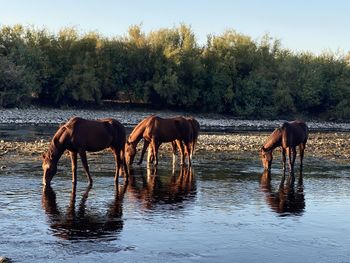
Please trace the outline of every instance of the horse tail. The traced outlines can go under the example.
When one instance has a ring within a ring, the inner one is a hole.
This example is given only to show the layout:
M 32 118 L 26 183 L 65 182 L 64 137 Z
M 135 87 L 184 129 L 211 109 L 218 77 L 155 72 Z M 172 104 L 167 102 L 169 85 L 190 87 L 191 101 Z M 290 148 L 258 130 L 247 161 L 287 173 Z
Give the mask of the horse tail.
M 302 124 L 305 133 L 305 137 L 303 142 L 305 145 L 308 139 L 309 129 L 308 127 L 304 122 L 303 125 Z
M 195 150 L 195 146 L 197 142 L 198 134 L 199 127 L 198 129 L 199 124 L 194 118 L 190 118 L 188 119 L 189 121 L 192 129 L 191 140 L 191 154 L 193 154 Z
M 126 130 L 123 124 L 122 124 L 116 120 L 112 120 L 112 122 L 110 125 L 110 130 L 112 127 L 113 131 L 113 140 L 116 142 L 117 150 L 120 154 L 121 163 L 120 166 L 123 170 L 124 168 L 125 176 L 128 180 L 129 174 L 128 167 L 126 163 L 125 152 L 125 145 L 127 140 L 126 135 Z
M 193 142 L 194 140 L 193 150 L 194 152 L 194 147 L 196 143 L 197 145 L 197 141 L 199 134 L 200 126 L 199 122 L 195 119 L 193 118 L 192 120 L 194 132 L 194 138 Z

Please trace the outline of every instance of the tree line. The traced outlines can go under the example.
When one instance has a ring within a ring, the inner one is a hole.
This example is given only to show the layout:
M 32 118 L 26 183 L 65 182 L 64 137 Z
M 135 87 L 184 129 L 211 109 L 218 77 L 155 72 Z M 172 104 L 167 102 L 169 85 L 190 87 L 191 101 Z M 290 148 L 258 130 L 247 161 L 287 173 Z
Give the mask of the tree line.
M 230 29 L 220 35 L 208 35 L 206 44 L 199 45 L 190 26 L 182 25 L 177 27 L 160 29 L 145 34 L 140 26 L 131 26 L 125 36 L 105 37 L 95 32 L 81 33 L 73 28 L 65 28 L 56 33 L 51 33 L 46 29 L 40 29 L 16 25 L 0 27 L 0 107 L 22 107 L 36 103 L 58 107 L 63 105 L 78 106 L 86 103 L 100 105 L 107 101 L 115 101 L 155 106 L 161 108 L 182 109 L 225 114 L 242 118 L 270 118 L 303 116 L 339 120 L 350 119 L 350 73 L 349 56 L 325 52 L 319 55 L 305 52 L 297 53 L 282 47 L 280 41 L 266 35 L 257 40 Z

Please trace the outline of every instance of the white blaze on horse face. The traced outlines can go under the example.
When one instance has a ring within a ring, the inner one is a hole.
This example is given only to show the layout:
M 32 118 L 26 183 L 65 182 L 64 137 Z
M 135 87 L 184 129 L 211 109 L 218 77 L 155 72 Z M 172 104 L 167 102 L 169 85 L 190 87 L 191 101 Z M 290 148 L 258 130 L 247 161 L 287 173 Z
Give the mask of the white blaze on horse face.
M 42 167 L 43 169 L 43 185 L 50 184 L 50 183 L 54 175 L 56 174 L 57 170 L 57 165 L 55 165 L 45 160 L 44 159 Z

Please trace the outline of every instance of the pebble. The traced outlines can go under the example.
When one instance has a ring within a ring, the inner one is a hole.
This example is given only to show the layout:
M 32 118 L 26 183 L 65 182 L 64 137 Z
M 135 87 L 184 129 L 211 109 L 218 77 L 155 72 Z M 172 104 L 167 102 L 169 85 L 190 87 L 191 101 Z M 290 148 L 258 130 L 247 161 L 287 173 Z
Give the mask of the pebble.
M 0 256 L 0 263 L 11 263 L 12 261 L 12 260 L 6 257 L 2 256 Z

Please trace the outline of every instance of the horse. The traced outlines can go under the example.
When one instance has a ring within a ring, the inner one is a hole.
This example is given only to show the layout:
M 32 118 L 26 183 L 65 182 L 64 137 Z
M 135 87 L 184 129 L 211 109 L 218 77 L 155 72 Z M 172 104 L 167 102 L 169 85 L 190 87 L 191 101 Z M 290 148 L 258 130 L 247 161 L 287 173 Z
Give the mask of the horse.
M 50 185 L 51 180 L 57 171 L 57 165 L 60 158 L 67 149 L 70 154 L 72 169 L 72 183 L 76 186 L 77 178 L 77 154 L 79 154 L 90 185 L 93 183 L 89 170 L 86 154 L 86 151 L 91 152 L 96 152 L 107 148 L 111 149 L 115 157 L 116 165 L 115 177 L 114 179 L 116 184 L 118 183 L 119 171 L 122 166 L 126 174 L 126 178 L 128 178 L 128 171 L 125 161 L 124 150 L 126 138 L 126 134 L 124 126 L 116 120 L 112 118 L 95 120 L 88 120 L 77 117 L 72 118 L 58 129 L 53 138 L 46 153 L 43 154 L 43 160 L 42 164 L 43 172 L 43 185 Z
M 308 127 L 304 122 L 300 121 L 284 122 L 281 127 L 274 130 L 267 140 L 267 142 L 262 146 L 261 151 L 261 157 L 264 169 L 267 170 L 271 170 L 271 167 L 273 158 L 272 154 L 273 150 L 277 147 L 281 147 L 282 151 L 283 171 L 283 177 L 282 181 L 284 182 L 285 177 L 286 163 L 286 154 L 288 155 L 289 163 L 289 171 L 293 184 L 295 179 L 294 174 L 294 166 L 296 155 L 296 147 L 299 146 L 300 156 L 300 175 L 299 179 L 302 180 L 302 172 L 304 153 L 305 148 L 308 137 Z
M 192 131 L 191 129 L 192 136 L 191 134 L 192 138 L 190 145 L 189 152 L 191 162 L 192 161 L 194 150 L 195 152 L 195 146 L 197 142 L 198 137 L 200 128 L 200 124 L 199 123 L 195 118 L 191 117 L 185 117 L 185 118 L 191 125 Z M 175 166 L 176 157 L 177 153 L 178 146 L 179 144 L 182 150 L 183 148 L 182 142 L 174 141 L 171 144 L 173 156 L 173 166 Z M 151 147 L 149 152 L 150 157 L 148 158 L 150 162 L 153 162 L 154 158 L 154 154 Z M 145 147 L 145 141 L 144 143 L 144 148 L 147 148 L 147 144 Z M 140 165 L 142 162 L 142 158 L 139 163 Z M 186 151 L 184 155 L 188 154 Z M 181 153 L 183 153 L 183 149 L 182 151 L 180 150 Z
M 185 146 L 185 150 L 188 154 L 188 164 L 191 165 L 190 156 L 190 145 L 193 140 L 192 124 L 183 117 L 177 117 L 165 119 L 152 115 L 139 123 L 134 129 L 130 135 L 126 143 L 126 161 L 128 164 L 132 164 L 136 153 L 136 149 L 137 145 L 142 138 L 144 139 L 144 143 L 139 164 L 141 163 L 145 152 L 148 146 L 151 145 L 151 149 L 154 154 L 155 165 L 158 166 L 158 151 L 160 144 L 175 141 L 181 153 L 181 164 L 183 164 L 185 157 L 183 151 L 182 141 Z M 148 163 L 150 163 L 151 154 L 148 154 Z

